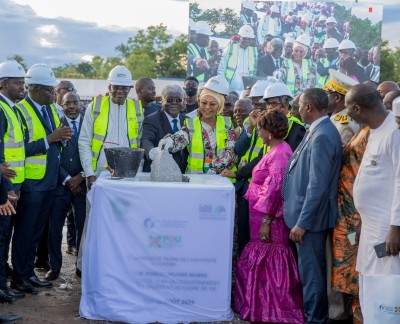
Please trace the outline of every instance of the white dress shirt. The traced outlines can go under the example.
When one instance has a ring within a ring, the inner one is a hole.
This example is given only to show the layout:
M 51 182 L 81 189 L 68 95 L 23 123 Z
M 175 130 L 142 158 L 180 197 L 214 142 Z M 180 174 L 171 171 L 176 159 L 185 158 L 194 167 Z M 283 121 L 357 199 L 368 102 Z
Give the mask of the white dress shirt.
M 177 126 L 179 131 L 181 129 L 180 118 L 179 120 L 179 115 L 176 117 L 175 118 L 171 116 L 166 112 L 164 110 L 164 112 L 167 117 L 172 129 L 174 128 L 174 125 L 173 120 L 176 119 L 178 120 Z

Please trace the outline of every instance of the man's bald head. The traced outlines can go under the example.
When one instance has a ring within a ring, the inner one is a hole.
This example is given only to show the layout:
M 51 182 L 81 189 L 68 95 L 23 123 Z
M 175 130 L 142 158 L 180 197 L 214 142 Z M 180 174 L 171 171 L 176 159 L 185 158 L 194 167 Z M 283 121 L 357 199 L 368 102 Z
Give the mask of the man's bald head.
M 396 91 L 391 91 L 387 93 L 383 100 L 383 103 L 386 109 L 391 110 L 392 110 L 392 104 L 394 99 L 398 97 L 400 97 L 400 90 L 394 90 Z
M 387 93 L 392 91 L 399 90 L 399 87 L 395 82 L 391 81 L 385 81 L 380 84 L 379 85 L 377 89 L 380 94 L 381 98 L 383 99 Z

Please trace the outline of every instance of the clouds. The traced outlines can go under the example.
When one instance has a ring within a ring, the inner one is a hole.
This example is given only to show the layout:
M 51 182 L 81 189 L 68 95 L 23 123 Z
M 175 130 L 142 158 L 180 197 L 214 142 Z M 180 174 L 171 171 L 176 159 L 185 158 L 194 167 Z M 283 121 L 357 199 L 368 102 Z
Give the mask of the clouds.
M 78 63 L 82 61 L 82 57 L 97 55 L 104 57 L 117 56 L 115 49 L 116 46 L 127 41 L 129 37 L 133 37 L 139 29 L 135 28 L 111 28 L 99 27 L 95 23 L 83 22 L 65 18 L 45 18 L 37 16 L 29 6 L 19 5 L 8 0 L 3 0 L 0 9 L 0 25 L 3 27 L 0 36 L 0 41 L 2 45 L 0 48 L 0 61 L 17 54 L 25 58 L 26 65 L 30 66 L 35 63 L 42 62 L 54 67 L 68 63 Z

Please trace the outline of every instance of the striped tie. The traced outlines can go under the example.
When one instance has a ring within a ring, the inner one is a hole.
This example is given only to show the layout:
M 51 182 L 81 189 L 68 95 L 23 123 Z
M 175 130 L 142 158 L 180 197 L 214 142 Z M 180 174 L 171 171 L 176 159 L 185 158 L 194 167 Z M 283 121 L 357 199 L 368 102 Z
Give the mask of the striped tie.
M 297 158 L 305 144 L 306 144 L 308 136 L 309 136 L 309 130 L 307 130 L 302 140 L 289 160 L 285 170 L 283 181 L 282 190 L 281 192 L 282 198 L 286 198 L 285 197 L 287 190 L 287 185 L 290 168 L 291 165 L 293 161 Z

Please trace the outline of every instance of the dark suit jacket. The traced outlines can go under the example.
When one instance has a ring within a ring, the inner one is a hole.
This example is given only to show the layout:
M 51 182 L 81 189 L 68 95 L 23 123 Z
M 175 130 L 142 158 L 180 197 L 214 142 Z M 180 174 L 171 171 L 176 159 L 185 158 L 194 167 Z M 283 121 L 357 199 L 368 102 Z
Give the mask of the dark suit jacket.
M 272 76 L 274 71 L 276 70 L 275 59 L 276 58 L 273 58 L 271 54 L 266 54 L 258 59 L 257 66 L 257 71 L 256 75 L 262 77 Z M 281 68 L 284 60 L 281 58 L 279 58 L 280 66 Z
M 338 185 L 338 180 L 341 162 L 342 150 L 341 138 L 336 128 L 328 117 L 317 126 L 307 138 L 305 144 L 300 151 L 296 151 L 293 162 L 290 167 L 286 182 L 286 193 L 284 197 L 284 218 L 288 227 L 292 229 L 295 225 L 312 232 L 317 232 L 334 227 L 336 223 L 338 203 L 337 201 Z
M 141 148 L 145 149 L 143 172 L 151 172 L 151 160 L 148 155 L 150 150 L 155 147 L 157 147 L 159 142 L 165 135 L 173 133 L 171 125 L 164 111 L 160 110 L 146 117 L 143 122 L 143 128 L 141 140 Z M 182 173 L 186 171 L 188 153 L 186 149 L 172 154 L 174 159 L 178 165 Z M 181 125 L 183 125 L 184 116 L 180 113 L 179 118 Z
M 24 128 L 24 136 L 26 157 L 44 154 L 47 154 L 47 159 L 46 172 L 44 178 L 40 180 L 25 179 L 21 188 L 21 191 L 26 191 L 30 192 L 35 191 L 48 191 L 56 188 L 59 173 L 60 161 L 60 155 L 61 143 L 51 143 L 46 151 L 46 147 L 44 138 L 30 142 L 29 133 L 25 119 L 22 113 L 19 112 Z M 32 107 L 44 127 L 46 132 L 46 136 L 51 134 L 56 128 L 55 122 L 49 105 L 46 106 L 47 112 L 51 122 L 52 129 L 49 129 L 46 122 L 45 123 L 43 117 L 29 97 L 25 99 Z
M 71 190 L 62 184 L 68 175 L 72 177 L 79 174 L 83 169 L 81 165 L 79 154 L 78 146 L 78 142 L 79 134 L 77 139 L 73 135 L 69 141 L 68 139 L 67 145 L 63 147 L 61 154 L 61 161 L 59 179 L 56 194 L 61 195 L 65 194 Z M 83 120 L 83 116 L 81 115 L 77 118 L 79 118 L 79 122 L 78 135 L 80 132 Z M 87 193 L 86 192 L 86 182 L 82 180 L 81 186 L 83 194 Z M 63 125 L 68 126 L 69 124 L 64 115 L 60 120 Z

